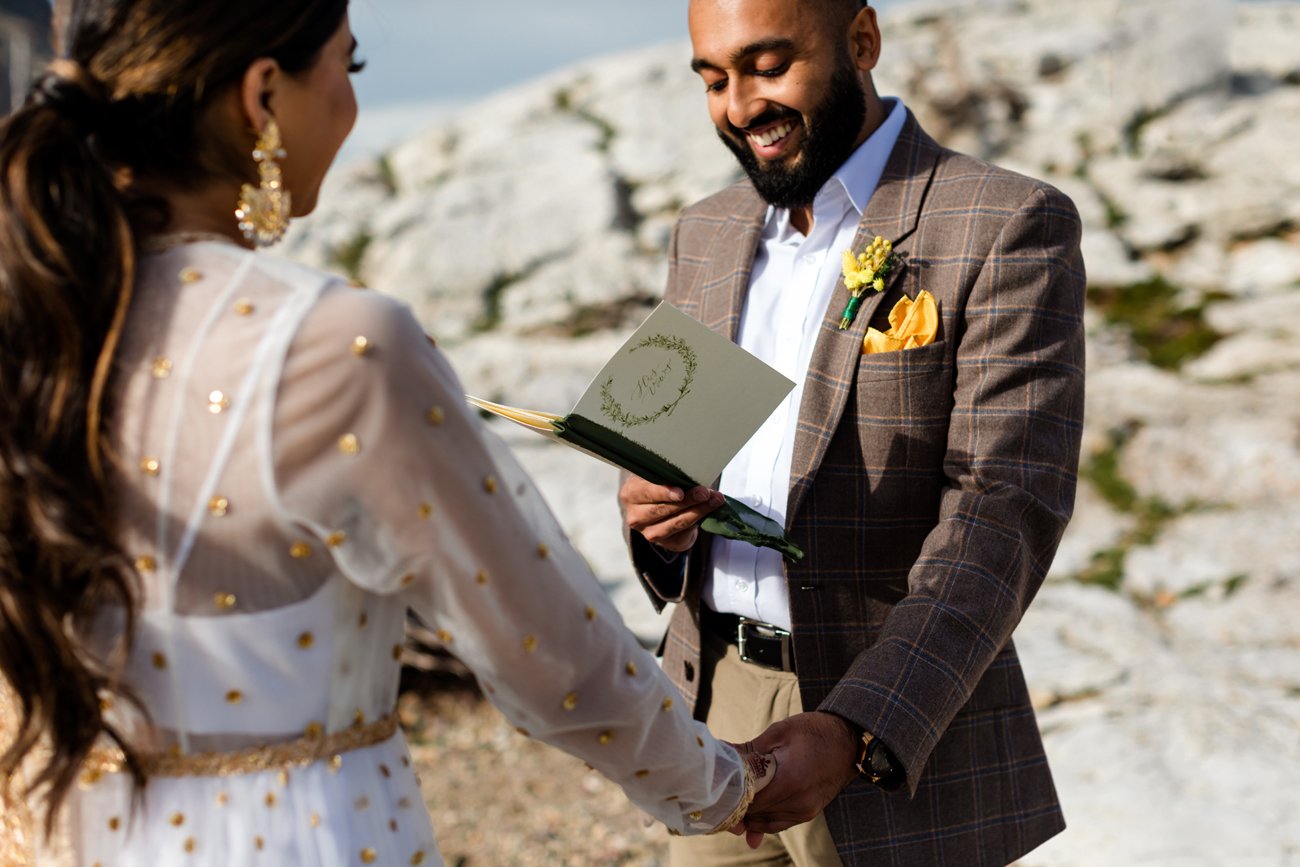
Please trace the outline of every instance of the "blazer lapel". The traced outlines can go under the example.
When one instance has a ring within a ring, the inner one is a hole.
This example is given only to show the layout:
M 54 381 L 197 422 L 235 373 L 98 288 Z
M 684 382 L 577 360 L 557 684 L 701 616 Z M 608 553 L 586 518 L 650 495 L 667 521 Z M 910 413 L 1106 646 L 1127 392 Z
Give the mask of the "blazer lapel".
M 735 342 L 745 298 L 768 207 L 751 188 L 744 200 L 726 219 L 715 235 L 706 257 L 709 264 L 701 284 L 699 321 Z
M 787 506 L 787 530 L 793 523 L 842 416 L 854 379 L 867 326 L 888 290 L 866 294 L 854 322 L 843 332 L 838 327 L 850 295 L 841 278 L 827 308 L 809 366 L 794 443 Z M 941 148 L 921 130 L 910 111 L 878 185 L 868 203 L 856 233 L 853 250 L 860 251 L 877 235 L 891 241 L 905 263 L 890 275 L 890 285 L 906 270 L 907 241 L 916 228 L 924 198 L 934 172 Z

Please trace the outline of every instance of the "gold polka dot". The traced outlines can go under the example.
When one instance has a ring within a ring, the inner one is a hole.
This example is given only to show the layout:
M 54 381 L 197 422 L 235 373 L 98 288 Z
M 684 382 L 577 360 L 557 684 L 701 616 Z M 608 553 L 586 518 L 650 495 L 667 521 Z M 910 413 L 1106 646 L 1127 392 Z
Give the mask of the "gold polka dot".
M 380 772 L 383 777 L 387 778 L 391 778 L 391 771 L 386 764 L 382 763 L 378 766 Z
M 109 696 L 102 696 L 99 701 L 99 705 L 101 712 L 106 713 L 112 709 L 114 705 L 113 697 Z
M 260 851 L 264 849 L 264 839 L 259 835 L 254 837 L 254 845 L 256 850 Z
M 396 833 L 398 830 L 398 822 L 394 819 L 390 819 L 389 823 L 389 827 L 392 832 Z
M 359 708 L 354 711 L 353 721 L 353 725 L 358 727 L 364 725 L 365 721 L 365 713 Z
M 160 652 L 154 652 L 152 655 L 152 663 L 155 668 L 160 670 L 166 668 L 167 664 L 166 656 Z
M 312 648 L 314 644 L 314 634 L 310 631 L 304 631 L 296 638 L 296 643 L 299 648 L 304 650 Z
M 367 847 L 361 850 L 360 855 L 361 861 L 366 864 L 371 864 L 375 862 L 377 858 L 376 850 L 370 847 Z
M 406 756 L 402 756 L 401 761 L 404 767 L 409 767 L 411 763 L 410 759 Z
M 230 406 L 230 401 L 227 395 L 221 390 L 212 390 L 208 396 L 208 411 L 213 414 L 218 414 L 222 412 Z
M 338 442 L 338 448 L 340 452 L 346 455 L 355 455 L 359 453 L 361 449 L 360 443 L 358 437 L 352 433 L 348 433 L 341 437 Z
M 227 792 L 221 791 L 216 795 L 215 800 L 216 804 L 220 807 L 223 807 L 227 805 L 229 801 L 229 796 Z
M 445 420 L 445 412 L 441 406 L 432 406 L 426 413 L 426 419 L 429 424 L 435 426 L 439 426 L 443 424 Z
M 586 619 L 589 621 L 593 621 L 597 618 L 597 613 L 596 609 L 592 606 L 587 606 L 585 612 Z
M 665 797 L 665 801 L 669 802 L 673 802 L 678 800 L 680 796 L 674 795 L 666 798 Z
M 397 806 L 401 809 L 409 809 L 411 806 L 411 800 L 407 797 L 404 796 L 397 801 Z
M 220 495 L 216 495 L 209 500 L 208 507 L 210 513 L 214 516 L 219 517 L 223 517 L 229 514 L 230 504 L 228 498 Z
M 538 646 L 538 639 L 533 635 L 526 635 L 523 640 L 522 645 L 525 651 L 529 653 L 535 652 Z
M 185 820 L 184 814 L 176 811 L 169 819 L 171 825 L 178 827 L 184 824 Z
M 540 558 L 547 558 L 549 554 L 549 550 L 548 546 L 544 543 L 539 543 L 537 549 L 537 553 Z
M 91 788 L 103 777 L 103 772 L 97 769 L 88 769 L 79 777 L 79 787 L 85 791 Z
M 276 796 L 274 792 L 267 792 L 264 798 L 265 805 L 269 808 L 274 808 L 277 802 Z
M 480 585 L 487 585 L 489 578 L 487 571 L 480 569 L 476 574 L 475 579 L 476 583 Z
M 694 811 L 689 814 L 690 819 L 694 821 L 698 821 L 702 819 L 702 811 Z
M 324 543 L 331 548 L 336 548 L 342 545 L 346 540 L 346 534 L 341 531 L 335 531 L 327 536 Z
M 113 816 L 108 821 L 108 827 L 110 831 L 115 831 L 119 830 L 121 822 L 119 817 Z
M 321 818 L 319 814 L 314 812 L 309 815 L 309 822 L 313 828 L 318 828 L 321 823 Z
M 173 364 L 171 360 L 163 356 L 156 356 L 151 363 L 151 375 L 156 379 L 160 380 L 168 378 L 171 374 L 173 369 Z
M 363 610 L 360 614 L 358 620 L 358 629 L 365 629 L 368 624 L 368 616 L 367 612 Z
M 146 457 L 141 459 L 139 466 L 142 472 L 150 476 L 157 476 L 160 471 L 160 463 L 157 458 L 150 457 Z
M 304 737 L 310 740 L 316 740 L 321 738 L 324 732 L 322 724 L 318 722 L 311 722 L 304 727 Z
M 625 668 L 626 672 L 629 676 L 635 676 L 637 673 L 637 668 L 634 662 L 628 662 Z
M 444 629 L 440 629 L 437 633 L 437 637 L 441 643 L 446 644 L 452 643 L 453 637 L 451 633 Z
M 357 811 L 366 811 L 370 806 L 370 799 L 366 796 L 361 796 L 354 801 L 354 806 Z
M 576 692 L 571 692 L 563 698 L 562 706 L 567 711 L 572 711 L 577 707 L 578 701 L 578 696 Z
M 614 740 L 614 734 L 610 731 L 603 731 L 598 737 L 599 744 L 606 745 L 610 743 Z
M 297 559 L 305 559 L 311 556 L 312 551 L 310 546 L 306 543 L 302 541 L 297 541 L 290 546 L 289 553 L 292 558 Z
M 135 567 L 138 572 L 145 573 L 151 573 L 155 571 L 157 567 L 157 563 L 154 557 L 147 555 L 141 555 L 136 558 L 135 563 Z
M 371 348 L 370 340 L 363 336 L 356 336 L 351 343 L 351 352 L 359 357 L 364 356 L 368 353 Z
M 282 769 L 277 774 L 277 780 L 282 787 L 287 787 L 289 782 L 289 775 L 287 770 Z
M 186 853 L 193 853 L 196 848 L 196 841 L 194 837 L 189 837 L 185 840 L 183 848 Z
M 241 703 L 243 699 L 243 693 L 239 690 L 229 690 L 225 697 L 226 702 L 232 704 L 237 704 Z
M 640 778 L 644 778 L 649 776 L 650 772 L 648 769 L 640 769 L 635 772 L 635 777 Z
M 338 772 L 342 765 L 343 760 L 341 755 L 335 754 L 330 758 L 329 763 L 330 770 L 333 772 Z
M 181 270 L 179 274 L 179 278 L 183 284 L 191 284 L 200 281 L 203 277 L 202 272 L 192 267 L 188 267 Z
M 237 598 L 234 593 L 222 592 L 214 594 L 214 603 L 218 609 L 225 611 L 232 609 L 237 605 Z
M 397 661 L 401 659 L 403 651 L 403 646 L 400 644 L 395 644 L 393 647 L 391 652 L 393 660 Z M 448 642 L 450 639 L 450 634 L 448 637 Z
M 498 487 L 498 482 L 494 476 L 490 475 L 484 478 L 483 483 L 484 490 L 489 494 L 495 493 Z
M 526 738 L 531 738 L 531 733 L 527 729 L 520 727 L 516 727 L 516 732 Z
M 696 740 L 699 747 L 702 748 L 705 746 L 703 739 L 701 737 L 697 736 Z
M 417 850 L 412 856 L 410 862 L 411 865 L 420 865 L 424 863 L 425 858 L 425 854 L 423 850 Z
M 248 298 L 238 299 L 233 308 L 236 314 L 240 316 L 246 316 L 251 315 L 256 308 Z
M 661 705 L 661 709 L 663 712 L 667 712 L 671 710 L 673 706 L 673 698 L 665 698 Z
M 401 586 L 406 587 L 411 585 L 415 580 L 417 576 L 413 573 L 409 573 L 401 577 L 400 582 Z
M 435 510 L 433 504 L 426 502 L 421 502 L 418 508 L 418 515 L 421 520 L 427 520 L 431 518 Z

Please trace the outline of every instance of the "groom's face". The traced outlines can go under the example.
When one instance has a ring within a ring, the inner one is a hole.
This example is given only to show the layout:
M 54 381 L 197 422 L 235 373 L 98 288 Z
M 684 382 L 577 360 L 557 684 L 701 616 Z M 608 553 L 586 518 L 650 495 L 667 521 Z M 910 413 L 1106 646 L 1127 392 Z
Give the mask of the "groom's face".
M 804 0 L 691 0 L 690 28 L 694 52 L 692 65 L 705 84 L 710 115 L 723 142 L 732 150 L 764 200 L 781 208 L 809 206 L 817 192 L 865 137 L 866 104 L 860 46 L 846 21 L 829 21 L 821 4 L 809 4 Z M 864 18 L 878 43 L 873 11 L 864 9 Z

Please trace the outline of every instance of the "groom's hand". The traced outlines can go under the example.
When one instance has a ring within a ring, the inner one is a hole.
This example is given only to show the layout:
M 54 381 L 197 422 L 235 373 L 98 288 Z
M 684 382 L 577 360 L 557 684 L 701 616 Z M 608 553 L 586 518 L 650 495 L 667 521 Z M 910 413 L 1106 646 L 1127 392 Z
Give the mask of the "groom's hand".
M 856 762 L 860 736 L 847 721 L 835 714 L 811 711 L 775 723 L 749 745 L 755 752 L 774 754 L 778 768 L 775 779 L 754 798 L 744 821 L 748 832 L 775 833 L 815 818 L 857 775 Z
M 623 507 L 625 522 L 630 529 L 639 532 L 650 542 L 669 551 L 680 552 L 688 550 L 694 543 L 698 534 L 698 523 L 725 502 L 722 494 L 704 487 L 686 489 L 657 485 L 635 476 L 629 476 L 620 491 L 620 501 Z

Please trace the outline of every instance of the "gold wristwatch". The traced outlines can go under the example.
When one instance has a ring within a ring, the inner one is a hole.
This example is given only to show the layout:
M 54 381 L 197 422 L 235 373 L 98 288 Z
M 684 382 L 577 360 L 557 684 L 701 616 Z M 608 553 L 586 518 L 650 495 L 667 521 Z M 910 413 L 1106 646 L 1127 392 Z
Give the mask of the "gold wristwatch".
M 872 783 L 887 790 L 896 788 L 902 780 L 902 770 L 886 746 L 872 734 L 864 731 L 861 737 L 861 746 L 855 766 L 860 774 Z

